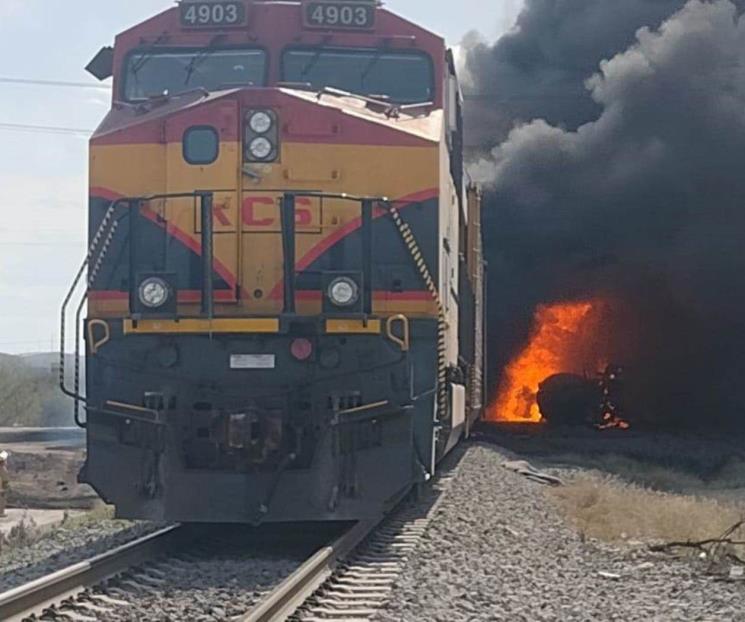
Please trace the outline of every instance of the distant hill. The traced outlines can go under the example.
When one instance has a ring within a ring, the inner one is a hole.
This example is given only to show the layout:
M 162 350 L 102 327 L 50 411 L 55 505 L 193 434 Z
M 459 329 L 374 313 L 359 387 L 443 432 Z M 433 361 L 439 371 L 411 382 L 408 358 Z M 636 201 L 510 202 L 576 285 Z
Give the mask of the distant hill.
M 17 356 L 0 353 L 0 426 L 72 426 L 72 400 L 63 395 L 58 386 L 58 377 L 59 355 L 54 353 L 37 353 Z M 74 356 L 68 355 L 66 359 L 66 377 L 70 383 L 74 376 Z M 81 365 L 81 373 L 85 372 Z
M 56 366 L 59 362 L 59 353 L 30 353 L 28 354 L 22 354 L 17 357 L 22 360 L 24 364 L 36 369 L 50 369 L 52 365 Z M 67 355 L 66 359 L 73 361 L 72 355 Z
M 50 353 L 36 353 L 22 354 L 17 357 L 26 365 L 33 369 L 49 371 L 56 374 L 59 366 L 60 358 L 59 353 L 54 352 Z M 74 367 L 75 357 L 71 354 L 67 354 L 65 358 L 66 377 L 71 380 Z M 80 363 L 81 377 L 83 377 L 85 369 L 85 358 L 80 356 Z

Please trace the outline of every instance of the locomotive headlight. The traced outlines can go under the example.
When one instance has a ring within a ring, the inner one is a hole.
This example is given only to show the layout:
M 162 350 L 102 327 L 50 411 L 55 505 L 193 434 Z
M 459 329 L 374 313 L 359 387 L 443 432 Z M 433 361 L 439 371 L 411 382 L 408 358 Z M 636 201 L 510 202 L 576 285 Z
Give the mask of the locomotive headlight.
M 252 131 L 258 134 L 264 134 L 272 128 L 273 123 L 273 119 L 267 112 L 259 111 L 252 115 L 249 121 L 249 125 Z
M 247 162 L 262 163 L 274 162 L 278 159 L 280 152 L 280 129 L 279 120 L 276 112 L 270 109 L 248 110 L 245 118 L 244 157 Z
M 340 307 L 346 307 L 354 305 L 359 300 L 359 287 L 355 281 L 347 277 L 341 277 L 333 280 L 328 289 L 328 297 L 334 304 Z
M 249 144 L 249 151 L 252 157 L 258 160 L 265 160 L 270 157 L 274 149 L 272 144 L 266 137 L 257 137 Z
M 146 307 L 152 309 L 162 307 L 169 299 L 169 289 L 168 285 L 163 279 L 156 277 L 152 277 L 145 280 L 140 284 L 138 292 L 140 302 Z

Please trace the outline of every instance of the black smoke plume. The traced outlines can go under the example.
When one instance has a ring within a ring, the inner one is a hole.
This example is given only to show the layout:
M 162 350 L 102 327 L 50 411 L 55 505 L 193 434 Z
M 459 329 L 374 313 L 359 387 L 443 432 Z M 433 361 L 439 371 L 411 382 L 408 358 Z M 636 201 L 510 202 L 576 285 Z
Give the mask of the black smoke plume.
M 639 28 L 646 26 L 655 28 L 683 6 L 686 0 L 526 0 L 524 9 L 519 16 L 515 28 L 492 46 L 482 43 L 474 32 L 466 38 L 468 78 L 476 82 L 477 95 L 471 98 L 467 121 L 475 146 L 492 146 L 504 139 L 517 120 L 524 122 L 539 118 L 571 130 L 597 117 L 603 111 L 586 87 L 585 81 L 596 72 L 601 61 L 611 58 L 631 45 Z
M 486 229 L 490 279 L 490 342 L 496 370 L 501 368 L 526 339 L 536 304 L 601 296 L 614 304 L 606 327 L 615 352 L 629 368 L 635 417 L 663 424 L 745 424 L 745 24 L 739 1 L 727 0 L 677 2 L 669 0 L 528 0 L 515 30 L 492 47 L 479 43 L 468 51 L 467 65 L 472 87 L 480 96 L 473 135 L 488 154 L 472 165 L 472 174 L 487 190 Z

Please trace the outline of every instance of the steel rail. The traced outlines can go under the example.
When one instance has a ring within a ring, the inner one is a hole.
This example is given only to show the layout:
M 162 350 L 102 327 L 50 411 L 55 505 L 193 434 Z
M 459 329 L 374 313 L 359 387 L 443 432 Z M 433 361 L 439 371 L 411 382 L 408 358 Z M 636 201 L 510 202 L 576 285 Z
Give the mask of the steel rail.
M 66 568 L 0 594 L 0 619 L 4 622 L 21 622 L 33 615 L 37 615 L 88 588 L 120 574 L 137 565 L 150 560 L 171 550 L 184 534 L 182 525 L 173 525 L 85 561 L 77 563 Z
M 329 579 L 341 561 L 342 561 L 358 548 L 361 543 L 382 523 L 383 517 L 379 519 L 360 521 L 333 543 L 317 552 L 276 588 L 266 596 L 264 600 L 244 617 L 238 618 L 239 622 L 282 622 L 286 620 Z

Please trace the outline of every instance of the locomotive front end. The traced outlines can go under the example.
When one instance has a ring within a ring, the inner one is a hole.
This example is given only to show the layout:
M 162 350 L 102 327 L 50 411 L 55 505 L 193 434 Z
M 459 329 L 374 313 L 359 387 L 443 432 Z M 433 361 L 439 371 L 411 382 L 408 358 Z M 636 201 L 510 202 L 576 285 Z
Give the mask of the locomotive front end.
M 464 419 L 467 369 L 459 375 L 458 312 L 458 275 L 459 209 L 465 193 L 451 158 L 455 148 L 444 109 L 450 73 L 442 40 L 366 0 L 290 2 L 185 2 L 118 36 L 114 50 L 104 50 L 90 66 L 101 77 L 113 73 L 115 96 L 111 111 L 91 140 L 90 259 L 86 335 L 87 367 L 85 406 L 89 456 L 80 477 L 117 508 L 117 516 L 191 522 L 236 522 L 342 520 L 378 516 L 417 483 L 427 480 Z

